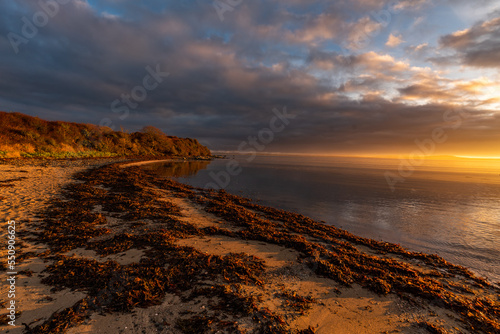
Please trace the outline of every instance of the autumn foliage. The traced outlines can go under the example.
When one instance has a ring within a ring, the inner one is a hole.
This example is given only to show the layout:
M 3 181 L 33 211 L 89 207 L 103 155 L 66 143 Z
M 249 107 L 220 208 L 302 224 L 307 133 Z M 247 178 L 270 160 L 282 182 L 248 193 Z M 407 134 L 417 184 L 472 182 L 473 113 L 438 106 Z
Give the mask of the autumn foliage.
M 0 112 L 0 157 L 72 157 L 140 155 L 155 156 L 175 155 L 186 156 L 210 156 L 210 151 L 194 139 L 168 136 L 158 129 L 151 126 L 145 127 L 141 132 L 128 133 L 121 131 L 114 131 L 107 127 L 100 127 L 95 125 L 55 121 L 49 121 L 19 113 Z

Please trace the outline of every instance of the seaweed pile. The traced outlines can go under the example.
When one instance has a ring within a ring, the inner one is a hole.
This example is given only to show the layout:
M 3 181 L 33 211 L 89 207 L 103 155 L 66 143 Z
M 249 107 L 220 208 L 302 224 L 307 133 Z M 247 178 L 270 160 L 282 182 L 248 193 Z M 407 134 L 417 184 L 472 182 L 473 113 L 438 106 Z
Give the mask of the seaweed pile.
M 9 179 L 5 180 L 1 180 L 0 183 L 0 187 L 14 187 L 15 185 L 11 183 L 13 182 L 20 181 L 24 179 L 27 179 L 27 177 L 19 177 L 17 178 Z
M 245 329 L 239 329 L 238 320 L 245 316 L 257 333 L 308 333 L 312 330 L 290 331 L 281 316 L 259 306 L 257 299 L 243 291 L 242 285 L 262 286 L 266 268 L 263 260 L 243 253 L 232 253 L 222 256 L 203 253 L 191 247 L 176 246 L 176 240 L 193 236 L 211 235 L 214 231 L 201 229 L 193 225 L 179 220 L 180 210 L 175 204 L 160 199 L 153 185 L 158 180 L 137 168 L 120 169 L 117 165 L 109 165 L 75 175 L 82 182 L 68 185 L 62 193 L 63 198 L 53 200 L 44 215 L 43 221 L 29 239 L 33 242 L 48 244 L 49 250 L 36 255 L 52 262 L 47 266 L 42 283 L 53 286 L 53 292 L 68 288 L 72 290 L 86 292 L 87 296 L 70 307 L 56 313 L 42 323 L 25 330 L 30 333 L 61 333 L 88 320 L 93 313 L 131 312 L 136 308 L 160 305 L 167 294 L 177 295 L 186 303 L 194 303 L 204 298 L 208 300 L 205 313 L 192 315 L 186 310 L 186 316 L 178 318 L 172 326 L 184 333 L 224 332 L 229 333 L 244 333 Z M 90 258 L 66 254 L 79 249 L 92 250 L 104 257 L 136 249 L 144 250 L 144 254 L 139 262 L 124 265 L 112 260 Z M 120 224 L 111 225 L 110 218 L 120 220 Z
M 64 198 L 53 201 L 45 214 L 43 222 L 30 240 L 48 244 L 51 250 L 38 255 L 52 261 L 42 282 L 53 286 L 54 290 L 67 288 L 86 292 L 87 296 L 71 307 L 55 313 L 51 318 L 26 331 L 32 333 L 60 333 L 83 322 L 95 313 L 130 312 L 136 308 L 160 305 L 167 294 L 177 296 L 186 304 L 204 301 L 207 307 L 200 313 L 186 312 L 173 323 L 160 325 L 174 327 L 182 333 L 244 333 L 249 330 L 254 333 L 314 333 L 313 327 L 299 331 L 290 329 L 282 314 L 260 306 L 260 299 L 248 293 L 243 286 L 253 286 L 261 290 L 265 284 L 267 269 L 262 259 L 240 253 L 221 256 L 204 253 L 194 248 L 176 245 L 177 240 L 194 236 L 227 236 L 244 240 L 254 240 L 285 247 L 299 252 L 300 258 L 317 275 L 330 278 L 347 287 L 357 284 L 381 295 L 394 294 L 416 305 L 432 305 L 449 311 L 463 323 L 463 329 L 475 333 L 500 333 L 500 314 L 499 289 L 484 279 L 476 276 L 464 267 L 454 265 L 435 255 L 411 252 L 397 245 L 358 237 L 340 229 L 317 222 L 301 215 L 258 205 L 248 200 L 225 192 L 199 189 L 157 177 L 153 173 L 136 167 L 120 168 L 118 163 L 76 174 L 79 183 L 68 186 L 63 193 Z M 230 228 L 212 227 L 199 228 L 180 219 L 181 211 L 175 204 L 160 198 L 165 191 L 199 204 L 208 212 L 221 218 Z M 104 257 L 136 249 L 142 250 L 144 254 L 138 263 L 123 264 L 107 259 L 99 260 L 64 254 L 81 248 L 92 250 Z M 305 314 L 316 300 L 285 290 L 275 294 L 282 300 L 282 310 L 299 316 Z M 431 332 L 447 332 L 438 325 L 424 322 L 419 325 Z
M 249 200 L 220 191 L 197 190 L 204 196 L 191 193 L 192 198 L 205 205 L 205 210 L 245 228 L 244 230 L 227 234 L 236 237 L 267 242 L 298 250 L 303 256 L 303 260 L 319 275 L 330 278 L 346 286 L 351 286 L 354 282 L 381 295 L 392 293 L 418 306 L 422 299 L 434 305 L 456 312 L 467 329 L 474 333 L 500 333 L 500 312 L 499 289 L 483 278 L 476 276 L 465 267 L 452 264 L 438 256 L 408 251 L 398 245 L 358 237 L 335 227 L 322 224 L 301 215 L 254 204 Z M 368 247 L 372 252 L 366 252 L 355 246 Z

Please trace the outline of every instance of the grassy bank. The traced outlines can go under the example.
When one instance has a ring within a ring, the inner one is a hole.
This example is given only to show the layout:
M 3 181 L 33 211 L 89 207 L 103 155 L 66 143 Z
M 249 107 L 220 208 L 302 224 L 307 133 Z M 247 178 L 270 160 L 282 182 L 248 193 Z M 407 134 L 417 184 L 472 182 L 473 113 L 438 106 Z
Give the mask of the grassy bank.
M 66 158 L 101 157 L 128 156 L 166 156 L 170 155 L 189 156 L 210 156 L 210 151 L 195 139 L 174 137 L 166 135 L 160 130 L 151 126 L 146 127 L 140 132 L 127 133 L 122 131 L 114 131 L 107 127 L 100 127 L 95 125 L 55 121 L 48 121 L 19 113 L 12 113 L 0 112 L 0 158 L 21 157 Z

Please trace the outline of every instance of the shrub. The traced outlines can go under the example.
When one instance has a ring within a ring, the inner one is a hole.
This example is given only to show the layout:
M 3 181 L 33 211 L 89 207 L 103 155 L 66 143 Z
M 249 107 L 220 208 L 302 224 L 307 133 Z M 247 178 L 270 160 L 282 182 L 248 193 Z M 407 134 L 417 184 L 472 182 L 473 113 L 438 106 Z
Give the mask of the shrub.
M 207 156 L 211 154 L 209 150 L 193 139 L 168 136 L 159 129 L 151 126 L 144 127 L 141 132 L 129 133 L 121 131 L 114 131 L 107 127 L 101 127 L 89 124 L 82 124 L 58 121 L 52 122 L 19 113 L 12 113 L 0 112 L 0 157 L 24 156 L 29 157 L 72 157 L 95 156 L 158 155 Z

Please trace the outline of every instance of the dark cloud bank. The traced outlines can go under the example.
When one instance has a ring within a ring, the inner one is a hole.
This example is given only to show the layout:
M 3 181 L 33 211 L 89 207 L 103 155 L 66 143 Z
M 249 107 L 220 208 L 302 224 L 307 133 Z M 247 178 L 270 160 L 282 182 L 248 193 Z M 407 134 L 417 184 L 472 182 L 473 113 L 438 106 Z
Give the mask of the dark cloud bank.
M 471 145 L 482 145 L 499 139 L 500 117 L 476 106 L 464 105 L 470 116 L 457 127 L 458 115 L 455 102 L 463 96 L 455 91 L 447 91 L 444 82 L 432 79 L 429 73 L 382 53 L 353 47 L 361 31 L 369 38 L 385 27 L 372 13 L 380 13 L 389 4 L 375 1 L 328 2 L 278 1 L 271 4 L 263 1 L 243 2 L 220 16 L 210 2 L 185 1 L 179 2 L 79 1 L 35 1 L 1 2 L 0 7 L 0 91 L 0 109 L 23 112 L 43 118 L 85 122 L 135 130 L 147 125 L 154 125 L 173 135 L 197 137 L 214 149 L 236 150 L 241 142 L 267 128 L 277 109 L 295 116 L 284 129 L 273 133 L 274 140 L 265 148 L 270 151 L 351 153 L 368 152 L 405 152 L 415 147 L 415 140 L 430 137 L 434 128 L 445 128 L 450 139 L 445 147 L 452 151 Z M 462 64 L 478 67 L 498 68 L 500 20 L 493 19 L 476 24 L 465 32 L 442 36 L 440 46 L 454 51 Z M 392 2 L 401 11 L 410 6 L 410 2 Z M 424 103 L 412 103 L 414 98 L 430 98 Z

